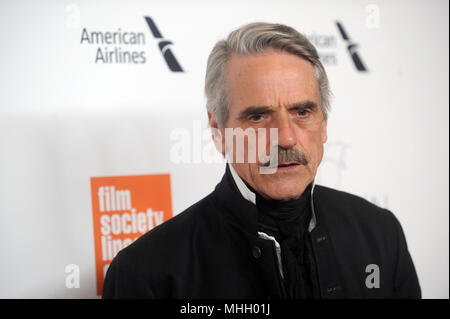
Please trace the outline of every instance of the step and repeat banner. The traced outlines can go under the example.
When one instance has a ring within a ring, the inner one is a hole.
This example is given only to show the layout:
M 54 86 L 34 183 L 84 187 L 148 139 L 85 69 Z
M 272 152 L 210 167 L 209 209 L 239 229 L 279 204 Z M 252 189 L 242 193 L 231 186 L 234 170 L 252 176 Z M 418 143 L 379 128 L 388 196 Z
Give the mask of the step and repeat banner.
M 448 60 L 449 48 L 448 1 L 243 1 L 236 3 L 221 1 L 24 1 L 0 1 L 0 190 L 0 298 L 98 298 L 108 266 L 117 252 L 145 233 L 169 219 L 211 192 L 224 172 L 225 164 L 214 148 L 208 128 L 203 88 L 207 57 L 216 42 L 246 23 L 261 21 L 287 24 L 304 33 L 317 48 L 329 77 L 333 94 L 324 158 L 317 177 L 317 183 L 356 194 L 393 211 L 403 226 L 425 298 L 448 298 L 449 125 Z

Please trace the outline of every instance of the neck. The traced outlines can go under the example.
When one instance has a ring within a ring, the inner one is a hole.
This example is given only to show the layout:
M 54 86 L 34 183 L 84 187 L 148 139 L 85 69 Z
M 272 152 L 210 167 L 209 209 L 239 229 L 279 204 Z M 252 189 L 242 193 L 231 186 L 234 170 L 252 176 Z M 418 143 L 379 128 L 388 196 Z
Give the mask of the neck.
M 309 206 L 314 185 L 313 181 L 307 186 L 302 195 L 298 198 L 286 200 L 276 200 L 265 198 L 257 192 L 239 176 L 230 163 L 226 163 L 237 188 L 237 189 L 244 198 L 257 206 L 259 211 L 270 212 L 276 212 L 276 216 L 282 217 L 286 215 L 291 216 L 290 212 L 295 212 L 304 211 Z

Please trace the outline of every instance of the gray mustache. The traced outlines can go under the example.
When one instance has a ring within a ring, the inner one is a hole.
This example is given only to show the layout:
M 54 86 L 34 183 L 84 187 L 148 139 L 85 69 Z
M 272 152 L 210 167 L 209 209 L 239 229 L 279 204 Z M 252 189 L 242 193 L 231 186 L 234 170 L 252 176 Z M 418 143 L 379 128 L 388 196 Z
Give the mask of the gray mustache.
M 290 162 L 295 162 L 301 165 L 307 165 L 309 162 L 309 160 L 305 153 L 299 150 L 292 148 L 288 149 L 278 146 L 278 161 L 275 157 L 271 152 L 269 159 L 265 162 L 259 164 L 263 167 L 269 167 L 270 165 L 275 166 L 285 163 Z

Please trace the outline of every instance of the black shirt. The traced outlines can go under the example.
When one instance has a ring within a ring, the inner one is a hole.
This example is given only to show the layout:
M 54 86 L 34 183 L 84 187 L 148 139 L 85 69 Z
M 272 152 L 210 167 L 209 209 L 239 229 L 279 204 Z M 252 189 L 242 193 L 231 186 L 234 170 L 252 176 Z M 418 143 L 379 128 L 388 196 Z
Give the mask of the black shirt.
M 315 266 L 314 253 L 313 255 L 308 228 L 312 215 L 310 202 L 311 196 L 312 183 L 308 185 L 303 193 L 299 198 L 285 201 L 266 199 L 257 193 L 246 183 L 245 183 L 249 189 L 255 193 L 256 197 L 256 204 L 258 211 L 258 219 L 259 231 L 263 232 L 275 238 L 280 245 L 281 251 L 281 259 L 284 283 L 284 287 L 288 298 L 295 299 L 305 299 L 320 298 L 320 294 Z

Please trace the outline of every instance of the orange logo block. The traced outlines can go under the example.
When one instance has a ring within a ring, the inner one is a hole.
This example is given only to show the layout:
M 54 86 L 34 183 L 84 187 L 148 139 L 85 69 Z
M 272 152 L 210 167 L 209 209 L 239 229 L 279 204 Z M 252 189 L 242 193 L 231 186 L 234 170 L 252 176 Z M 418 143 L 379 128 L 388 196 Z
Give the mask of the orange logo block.
M 119 251 L 130 244 L 142 235 L 172 217 L 170 174 L 161 174 L 157 175 L 122 176 L 114 177 L 91 177 L 91 187 L 96 265 L 97 289 L 97 294 L 101 296 L 104 277 L 111 261 Z

